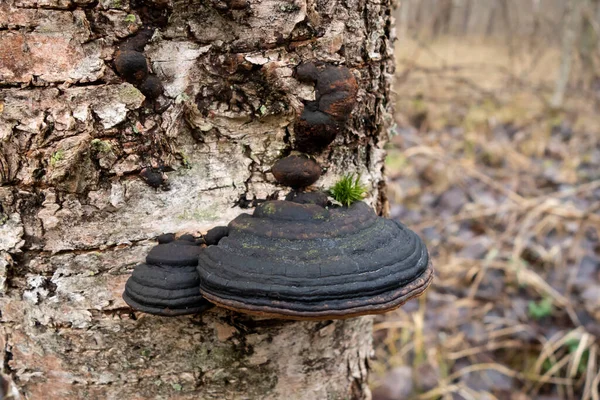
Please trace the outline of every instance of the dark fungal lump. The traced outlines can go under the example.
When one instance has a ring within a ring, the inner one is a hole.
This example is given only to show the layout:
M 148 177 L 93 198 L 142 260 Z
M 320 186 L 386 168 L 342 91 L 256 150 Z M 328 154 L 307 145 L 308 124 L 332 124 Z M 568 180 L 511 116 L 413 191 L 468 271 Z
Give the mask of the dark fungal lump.
M 158 237 L 159 245 L 152 248 L 146 258 L 146 262 L 135 267 L 134 271 L 126 283 L 123 298 L 126 303 L 134 309 L 148 313 L 165 316 L 173 316 L 200 313 L 213 306 L 202 297 L 199 290 L 199 278 L 196 267 L 201 249 L 193 235 L 184 235 L 176 240 L 172 234 L 166 234 Z
M 143 28 L 141 31 L 120 45 L 119 49 L 116 54 L 114 62 L 115 68 L 121 77 L 138 88 L 146 98 L 153 100 L 159 97 L 163 91 L 163 87 L 158 76 L 148 73 L 148 64 L 143 51 L 146 44 L 151 38 L 154 31 L 149 28 Z
M 343 66 L 334 66 L 326 64 L 304 63 L 296 68 L 296 78 L 301 81 L 315 84 L 315 101 L 306 102 L 303 110 L 294 127 L 296 143 L 296 148 L 301 151 L 309 153 L 319 152 L 329 145 L 341 130 L 348 119 L 355 105 L 358 91 L 358 85 L 356 79 L 350 70 Z
M 221 240 L 217 246 L 209 246 L 200 253 L 198 266 L 201 293 L 210 301 L 220 306 L 245 313 L 291 319 L 334 319 L 387 312 L 398 307 L 408 300 L 421 294 L 431 282 L 433 272 L 425 245 L 416 234 L 398 222 L 378 217 L 367 204 L 358 201 L 349 207 L 325 208 L 319 196 L 305 194 L 293 196 L 301 201 L 268 201 L 258 206 L 253 215 L 241 214 L 229 224 L 229 235 Z
M 291 155 L 277 161 L 274 165 L 271 170 L 275 178 L 280 184 L 294 188 L 303 188 L 311 185 L 317 181 L 321 175 L 321 168 L 317 162 L 307 157 L 295 155 Z

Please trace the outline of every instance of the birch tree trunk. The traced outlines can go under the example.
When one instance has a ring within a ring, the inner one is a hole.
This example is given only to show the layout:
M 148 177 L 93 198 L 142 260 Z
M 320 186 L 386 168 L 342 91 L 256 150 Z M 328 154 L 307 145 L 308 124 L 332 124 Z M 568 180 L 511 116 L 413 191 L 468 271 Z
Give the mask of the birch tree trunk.
M 576 40 L 580 30 L 582 19 L 581 12 L 581 8 L 588 0 L 570 0 L 565 4 L 566 13 L 562 35 L 561 60 L 558 75 L 555 84 L 554 92 L 550 102 L 551 107 L 557 109 L 562 107 L 566 93 L 569 81 L 573 59 L 573 54 L 576 49 Z
M 390 0 L 152 0 L 2 0 L 0 6 L 0 343 L 4 381 L 0 388 L 14 384 L 25 399 L 368 399 L 368 360 L 371 350 L 371 320 L 367 317 L 339 321 L 299 322 L 254 318 L 216 308 L 201 315 L 166 318 L 134 312 L 120 298 L 127 278 L 162 232 L 201 233 L 216 225 L 223 225 L 264 199 L 283 198 L 285 191 L 268 172 L 273 162 L 293 149 L 293 123 L 302 109 L 302 100 L 314 99 L 314 87 L 296 81 L 292 72 L 300 62 L 313 60 L 348 66 L 360 85 L 358 103 L 342 135 L 317 159 L 327 170 L 316 186 L 328 187 L 341 173 L 357 171 L 371 190 L 368 200 L 381 214 L 385 207 L 383 164 L 392 62 Z M 162 83 L 162 94 L 154 100 L 117 74 L 114 62 L 119 47 L 150 31 L 141 48 L 151 71 Z

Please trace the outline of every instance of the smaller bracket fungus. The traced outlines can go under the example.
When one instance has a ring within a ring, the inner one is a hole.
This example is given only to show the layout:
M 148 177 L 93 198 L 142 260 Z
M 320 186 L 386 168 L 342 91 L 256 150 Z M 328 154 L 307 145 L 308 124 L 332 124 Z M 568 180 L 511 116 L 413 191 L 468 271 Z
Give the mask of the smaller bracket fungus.
M 321 168 L 317 162 L 309 158 L 295 155 L 291 155 L 277 161 L 274 165 L 271 170 L 276 179 L 280 184 L 294 188 L 301 188 L 309 186 L 316 182 L 321 175 Z
M 200 313 L 213 306 L 201 296 L 199 289 L 199 278 L 196 268 L 201 247 L 195 243 L 195 238 L 190 235 L 185 235 L 175 241 L 173 236 L 168 234 L 159 236 L 159 245 L 152 248 L 146 258 L 146 263 L 136 266 L 131 276 L 126 283 L 123 295 L 124 301 L 134 309 L 148 313 L 165 316 L 171 316 Z
M 175 240 L 175 234 L 171 233 L 168 233 L 160 235 L 157 238 L 158 243 L 160 244 L 164 244 L 169 243 Z
M 422 293 L 432 281 L 433 272 L 425 245 L 416 234 L 398 222 L 378 217 L 367 204 L 358 201 L 349 207 L 324 207 L 313 202 L 269 201 L 258 206 L 253 215 L 241 214 L 229 224 L 229 236 L 221 240 L 217 246 L 209 246 L 200 253 L 198 267 L 201 291 L 204 297 L 217 305 L 244 313 L 281 318 L 304 320 L 337 319 L 390 311 Z
M 358 89 L 358 84 L 352 72 L 347 67 L 324 64 L 306 63 L 297 67 L 296 76 L 298 80 L 315 84 L 316 100 L 312 102 L 307 102 L 300 117 L 296 122 L 294 128 L 296 136 L 297 148 L 302 151 L 309 152 L 319 152 L 333 141 L 341 128 L 346 122 L 355 106 Z

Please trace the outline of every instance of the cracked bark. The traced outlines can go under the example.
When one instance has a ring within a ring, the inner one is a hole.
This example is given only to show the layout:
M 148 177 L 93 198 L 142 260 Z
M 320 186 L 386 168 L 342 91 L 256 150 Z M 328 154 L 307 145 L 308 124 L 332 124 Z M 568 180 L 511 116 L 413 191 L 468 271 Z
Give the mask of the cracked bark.
M 341 136 L 316 159 L 327 170 L 315 186 L 328 187 L 343 172 L 358 172 L 371 189 L 368 201 L 382 214 L 385 210 L 383 166 L 392 64 L 390 1 L 353 0 L 335 1 L 105 0 L 8 0 L 0 3 L 0 346 L 3 360 L 2 371 L 28 399 L 147 399 L 236 399 L 367 399 L 368 358 L 371 351 L 371 320 L 367 317 L 342 321 L 296 322 L 253 318 L 218 309 L 196 316 L 161 318 L 130 311 L 120 297 L 133 265 L 141 261 L 157 235 L 166 232 L 204 233 L 213 226 L 222 225 L 263 199 L 284 197 L 286 189 L 278 186 L 269 170 L 273 163 L 293 147 L 293 124 L 305 100 L 314 100 L 314 89 L 293 79 L 293 68 L 303 61 L 316 60 L 348 66 L 359 82 L 358 103 Z M 145 98 L 134 84 L 125 82 L 113 69 L 116 49 L 146 26 L 154 33 L 143 49 L 151 70 L 161 81 L 165 91 L 156 101 Z M 145 167 L 163 172 L 167 180 L 158 188 L 149 187 L 139 174 Z

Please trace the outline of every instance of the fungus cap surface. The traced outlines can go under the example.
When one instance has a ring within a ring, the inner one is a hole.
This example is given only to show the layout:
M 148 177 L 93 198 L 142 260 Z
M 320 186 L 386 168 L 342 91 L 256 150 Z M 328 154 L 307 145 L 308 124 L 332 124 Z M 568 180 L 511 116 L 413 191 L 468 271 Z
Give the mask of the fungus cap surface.
M 160 244 L 151 249 L 146 259 L 146 263 L 136 266 L 131 276 L 126 283 L 122 299 L 134 309 L 152 314 L 171 316 L 199 313 L 213 306 L 201 296 L 199 289 L 199 278 L 196 266 L 201 247 L 195 244 L 191 235 L 184 235 L 178 240 L 172 240 L 173 236 L 169 235 L 160 235 Z
M 246 313 L 293 319 L 331 319 L 381 313 L 397 308 L 408 300 L 421 294 L 430 283 L 433 273 L 425 246 L 418 236 L 400 223 L 379 217 L 364 202 L 358 202 L 349 207 L 327 209 L 315 204 L 302 204 L 286 201 L 269 201 L 258 206 L 253 215 L 241 214 L 229 224 L 229 236 L 221 240 L 217 246 L 210 246 L 201 252 L 198 266 L 201 293 L 210 301 L 223 307 Z

